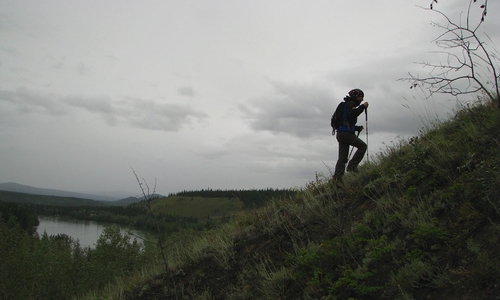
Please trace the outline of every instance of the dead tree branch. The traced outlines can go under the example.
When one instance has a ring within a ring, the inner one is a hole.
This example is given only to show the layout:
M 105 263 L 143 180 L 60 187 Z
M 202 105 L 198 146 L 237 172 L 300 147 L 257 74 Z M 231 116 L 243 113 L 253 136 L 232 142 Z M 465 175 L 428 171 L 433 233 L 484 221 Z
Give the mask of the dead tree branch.
M 154 213 L 152 206 L 152 202 L 159 198 L 156 194 L 156 178 L 155 183 L 151 193 L 150 188 L 145 179 L 140 180 L 137 174 L 132 167 L 132 170 L 140 188 L 143 196 L 142 203 L 147 207 L 148 213 L 153 221 L 156 230 L 158 235 L 157 240 L 157 245 L 161 255 L 163 261 L 165 273 L 168 273 L 169 266 L 165 248 L 164 247 L 163 236 L 161 231 L 160 222 L 158 218 Z
M 443 32 L 433 41 L 442 50 L 431 52 L 445 57 L 445 62 L 435 63 L 426 62 L 416 63 L 430 70 L 427 76 L 414 75 L 410 72 L 408 77 L 399 80 L 410 82 L 412 89 L 418 86 L 429 89 L 430 95 L 437 93 L 449 94 L 455 96 L 481 92 L 491 100 L 496 101 L 500 109 L 499 86 L 499 70 L 498 65 L 499 59 L 498 52 L 489 36 L 485 35 L 492 45 L 487 44 L 479 35 L 478 31 L 485 18 L 487 10 L 487 1 L 481 7 L 483 11 L 481 19 L 475 26 L 471 24 L 470 16 L 472 3 L 476 0 L 470 0 L 464 24 L 462 24 L 463 17 L 460 16 L 459 22 L 455 22 L 444 13 L 433 9 L 432 4 L 438 2 L 433 0 L 430 9 L 443 17 L 445 21 L 445 25 L 435 22 L 431 24 Z

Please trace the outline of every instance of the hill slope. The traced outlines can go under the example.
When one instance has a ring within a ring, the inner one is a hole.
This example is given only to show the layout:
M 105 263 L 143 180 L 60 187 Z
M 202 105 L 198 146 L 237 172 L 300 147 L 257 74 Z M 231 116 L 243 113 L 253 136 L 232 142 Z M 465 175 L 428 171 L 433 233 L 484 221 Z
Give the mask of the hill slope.
M 176 246 L 180 251 L 172 252 L 168 257 L 171 269 L 168 273 L 160 274 L 122 292 L 121 298 L 128 299 L 497 299 L 500 294 L 500 151 L 500 111 L 490 104 L 479 104 L 475 107 L 464 109 L 449 121 L 426 129 L 419 137 L 404 141 L 380 155 L 376 161 L 364 164 L 358 174 L 346 174 L 344 186 L 338 187 L 331 180 L 330 176 L 319 176 L 294 197 L 276 199 L 267 206 L 242 215 L 220 228 L 206 232 L 202 237 Z

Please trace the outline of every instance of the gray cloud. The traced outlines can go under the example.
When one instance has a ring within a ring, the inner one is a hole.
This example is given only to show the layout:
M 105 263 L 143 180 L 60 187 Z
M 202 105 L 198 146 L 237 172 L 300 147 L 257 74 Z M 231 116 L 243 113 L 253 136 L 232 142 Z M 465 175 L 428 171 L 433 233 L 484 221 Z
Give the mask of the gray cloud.
M 24 87 L 21 87 L 13 91 L 5 90 L 0 90 L 0 103 L 3 109 L 0 114 L 11 115 L 23 115 L 33 113 L 37 113 L 51 115 L 59 115 L 65 113 L 65 109 L 59 105 L 57 101 L 53 95 L 40 95 Z
M 83 76 L 87 74 L 88 70 L 88 69 L 84 63 L 82 62 L 81 62 L 76 65 L 76 71 L 79 75 Z
M 146 129 L 168 131 L 176 131 L 185 125 L 190 123 L 192 119 L 203 119 L 207 117 L 205 113 L 195 110 L 188 106 L 179 104 L 163 103 L 158 103 L 154 101 L 135 98 L 127 98 L 119 102 L 118 115 L 135 127 Z
M 107 97 L 59 96 L 40 93 L 24 88 L 19 88 L 13 91 L 0 90 L 0 104 L 2 108 L 2 113 L 8 115 L 11 119 L 16 115 L 21 117 L 27 113 L 52 116 L 55 115 L 62 115 L 77 114 L 79 110 L 101 117 L 109 126 L 124 125 L 150 130 L 171 131 L 177 131 L 194 120 L 199 120 L 208 117 L 205 113 L 196 110 L 187 105 L 181 104 L 162 103 L 150 100 L 128 97 L 115 101 Z
M 240 104 L 239 108 L 242 113 L 244 118 L 248 121 L 252 129 L 259 131 L 267 131 L 277 134 L 287 134 L 299 137 L 307 137 L 322 134 L 323 130 L 328 124 L 327 116 L 329 115 L 332 107 L 331 102 L 332 97 L 326 88 L 314 86 L 273 82 L 274 91 L 272 94 L 249 100 L 246 104 Z
M 186 96 L 191 97 L 195 95 L 195 92 L 193 88 L 189 86 L 184 86 L 186 87 L 181 87 L 177 89 L 178 94 L 182 96 Z
M 80 108 L 92 113 L 97 113 L 103 115 L 116 113 L 111 102 L 111 99 L 103 97 L 99 98 L 97 97 L 93 98 L 78 96 L 70 96 L 62 98 L 62 102 L 70 106 Z

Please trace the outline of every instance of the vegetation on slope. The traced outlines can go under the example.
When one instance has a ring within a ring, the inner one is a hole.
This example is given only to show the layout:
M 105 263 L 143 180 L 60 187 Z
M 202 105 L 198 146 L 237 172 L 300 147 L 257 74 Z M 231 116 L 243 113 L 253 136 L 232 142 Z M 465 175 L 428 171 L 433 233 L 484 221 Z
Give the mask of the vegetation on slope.
M 194 197 L 209 198 L 226 198 L 228 201 L 238 199 L 245 208 L 256 208 L 265 205 L 270 199 L 278 197 L 287 197 L 295 195 L 297 191 L 290 189 L 278 189 L 269 188 L 265 189 L 236 190 L 215 190 L 211 189 L 196 191 L 183 191 L 175 194 L 175 196 L 190 198 Z
M 297 195 L 276 199 L 266 206 L 239 216 L 219 228 L 206 232 L 201 237 L 172 246 L 179 250 L 170 252 L 170 271 L 151 278 L 120 294 L 119 298 L 130 299 L 485 299 L 495 299 L 500 292 L 500 251 L 498 247 L 500 235 L 500 112 L 492 103 L 480 103 L 473 107 L 464 107 L 450 121 L 425 128 L 420 136 L 400 143 L 382 153 L 375 162 L 363 164 L 358 174 L 347 174 L 343 188 L 336 186 L 329 176 L 319 176 Z

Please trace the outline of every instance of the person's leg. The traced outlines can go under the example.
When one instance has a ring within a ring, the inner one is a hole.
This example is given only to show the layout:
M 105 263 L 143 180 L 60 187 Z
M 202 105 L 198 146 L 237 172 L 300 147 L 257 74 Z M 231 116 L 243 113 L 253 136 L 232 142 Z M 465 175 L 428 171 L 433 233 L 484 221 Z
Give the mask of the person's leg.
M 354 138 L 351 141 L 350 145 L 357 148 L 357 149 L 354 155 L 347 165 L 347 171 L 350 172 L 357 172 L 357 169 L 359 164 L 363 158 L 367 150 L 367 144 L 357 137 L 357 136 L 353 135 Z
M 348 161 L 349 145 L 349 137 L 347 133 L 338 132 L 337 135 L 337 139 L 339 147 L 338 155 L 338 159 L 336 165 L 334 174 L 334 178 L 339 179 L 344 175 L 345 171 L 345 167 Z

